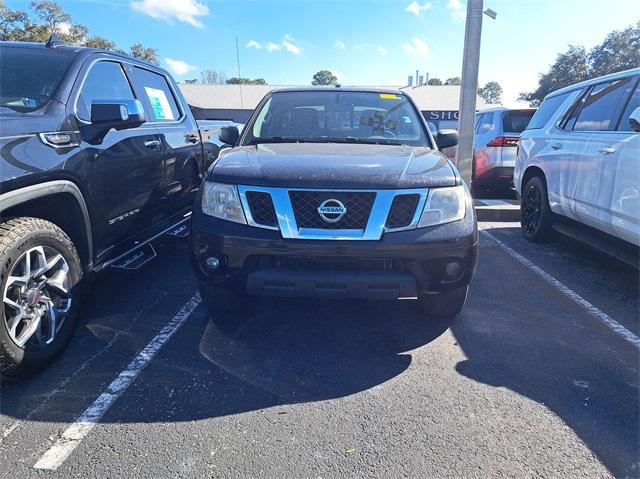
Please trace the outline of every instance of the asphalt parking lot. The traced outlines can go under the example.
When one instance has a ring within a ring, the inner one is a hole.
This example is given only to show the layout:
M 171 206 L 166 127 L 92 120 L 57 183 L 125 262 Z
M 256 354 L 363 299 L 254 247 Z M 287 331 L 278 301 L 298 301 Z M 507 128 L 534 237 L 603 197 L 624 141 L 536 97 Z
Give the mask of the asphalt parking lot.
M 482 223 L 480 261 L 465 310 L 451 325 L 423 317 L 411 300 L 383 303 L 257 299 L 225 329 L 214 325 L 194 294 L 197 288 L 187 261 L 188 241 L 169 237 L 158 244 L 158 259 L 131 274 L 111 270 L 96 280 L 84 308 L 80 326 L 68 350 L 52 367 L 27 381 L 0 385 L 0 476 L 5 477 L 323 477 L 640 477 L 639 325 L 638 274 L 567 239 L 543 246 L 527 244 L 515 223 Z

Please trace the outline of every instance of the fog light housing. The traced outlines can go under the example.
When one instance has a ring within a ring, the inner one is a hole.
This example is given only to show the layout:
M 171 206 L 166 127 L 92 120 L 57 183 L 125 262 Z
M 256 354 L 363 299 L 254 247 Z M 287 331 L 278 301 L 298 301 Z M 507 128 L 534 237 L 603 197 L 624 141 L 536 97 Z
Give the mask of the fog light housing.
M 200 268 L 204 274 L 209 275 L 215 275 L 220 273 L 222 269 L 224 263 L 222 258 L 214 256 L 209 256 L 205 255 L 199 260 Z
M 463 267 L 459 262 L 455 261 L 450 261 L 446 266 L 444 271 L 447 278 L 447 280 L 457 279 L 463 271 Z

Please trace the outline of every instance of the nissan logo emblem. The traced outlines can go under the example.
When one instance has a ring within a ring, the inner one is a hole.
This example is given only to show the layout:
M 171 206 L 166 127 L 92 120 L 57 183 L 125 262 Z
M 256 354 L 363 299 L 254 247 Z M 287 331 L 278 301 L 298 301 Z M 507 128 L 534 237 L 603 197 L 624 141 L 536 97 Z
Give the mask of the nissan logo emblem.
M 347 213 L 347 209 L 341 201 L 334 199 L 327 199 L 319 206 L 317 210 L 322 220 L 328 223 L 336 223 L 340 221 L 345 215 Z

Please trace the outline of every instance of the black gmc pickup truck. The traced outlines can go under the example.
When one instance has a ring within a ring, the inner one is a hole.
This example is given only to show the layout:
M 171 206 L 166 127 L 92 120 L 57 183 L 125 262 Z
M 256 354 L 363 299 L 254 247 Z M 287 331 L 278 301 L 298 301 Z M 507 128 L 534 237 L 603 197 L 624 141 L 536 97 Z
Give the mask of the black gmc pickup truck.
M 166 71 L 144 62 L 111 52 L 62 45 L 53 38 L 46 44 L 0 42 L 0 290 L 3 296 L 0 317 L 0 373 L 5 376 L 23 376 L 49 364 L 71 338 L 78 313 L 80 294 L 89 275 L 111 265 L 133 268 L 146 258 L 147 242 L 186 223 L 205 170 L 217 155 L 218 146 L 203 139 L 196 123 L 175 82 Z
M 263 99 L 241 134 L 233 127 L 221 128 L 220 140 L 231 145 L 209 169 L 196 201 L 192 221 L 192 262 L 204 301 L 213 310 L 230 310 L 248 303 L 244 295 L 309 296 L 323 298 L 352 298 L 395 299 L 414 296 L 428 315 L 452 317 L 462 310 L 475 268 L 478 248 L 477 224 L 470 194 L 455 167 L 437 149 L 457 145 L 457 132 L 442 130 L 434 138 L 411 98 L 401 91 L 333 87 L 274 90 Z M 226 315 L 213 315 L 214 321 Z

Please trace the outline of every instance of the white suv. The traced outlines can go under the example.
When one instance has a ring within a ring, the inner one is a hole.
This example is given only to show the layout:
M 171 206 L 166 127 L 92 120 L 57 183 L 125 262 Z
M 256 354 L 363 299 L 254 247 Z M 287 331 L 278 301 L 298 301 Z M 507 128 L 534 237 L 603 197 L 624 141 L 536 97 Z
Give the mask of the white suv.
M 549 239 L 560 223 L 582 227 L 584 225 L 640 247 L 640 68 L 598 78 L 567 87 L 550 94 L 546 97 L 521 136 L 514 171 L 514 183 L 521 200 L 521 223 L 525 235 L 529 240 L 537 242 Z

